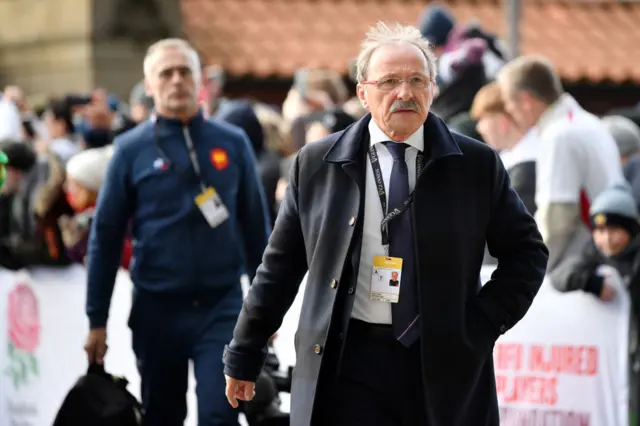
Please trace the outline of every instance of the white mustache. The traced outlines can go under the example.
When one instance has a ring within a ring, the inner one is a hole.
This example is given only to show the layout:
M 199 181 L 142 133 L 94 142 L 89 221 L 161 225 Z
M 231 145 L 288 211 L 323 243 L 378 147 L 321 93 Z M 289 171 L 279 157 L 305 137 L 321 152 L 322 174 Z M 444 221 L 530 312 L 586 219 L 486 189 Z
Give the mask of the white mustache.
M 391 107 L 390 112 L 393 113 L 399 110 L 411 110 L 415 112 L 421 112 L 421 109 L 418 103 L 412 100 L 410 101 L 406 101 L 398 100 L 393 103 Z

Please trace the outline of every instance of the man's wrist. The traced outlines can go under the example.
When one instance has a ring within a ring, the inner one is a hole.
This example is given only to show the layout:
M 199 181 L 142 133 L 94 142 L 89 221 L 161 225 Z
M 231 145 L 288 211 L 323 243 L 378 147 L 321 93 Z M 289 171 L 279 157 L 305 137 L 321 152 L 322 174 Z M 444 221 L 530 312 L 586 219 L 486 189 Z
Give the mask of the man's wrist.
M 95 329 L 106 328 L 107 321 L 107 317 L 101 316 L 89 316 L 89 325 L 91 330 Z

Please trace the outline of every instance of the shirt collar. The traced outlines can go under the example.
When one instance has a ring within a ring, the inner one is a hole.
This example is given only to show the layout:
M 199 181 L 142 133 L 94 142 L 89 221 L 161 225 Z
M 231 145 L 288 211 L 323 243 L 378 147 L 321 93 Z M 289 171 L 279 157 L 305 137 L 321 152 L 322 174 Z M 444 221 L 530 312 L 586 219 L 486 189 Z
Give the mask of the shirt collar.
M 373 118 L 369 121 L 368 128 L 370 136 L 370 145 L 372 146 L 379 143 L 387 142 L 391 140 L 380 128 L 375 122 Z M 417 149 L 422 152 L 424 149 L 424 126 L 421 126 L 418 130 L 411 135 L 403 142 Z
M 566 115 L 580 105 L 570 94 L 564 93 L 553 103 L 548 107 L 539 119 L 535 126 L 538 134 L 542 133 L 549 125 L 559 117 Z

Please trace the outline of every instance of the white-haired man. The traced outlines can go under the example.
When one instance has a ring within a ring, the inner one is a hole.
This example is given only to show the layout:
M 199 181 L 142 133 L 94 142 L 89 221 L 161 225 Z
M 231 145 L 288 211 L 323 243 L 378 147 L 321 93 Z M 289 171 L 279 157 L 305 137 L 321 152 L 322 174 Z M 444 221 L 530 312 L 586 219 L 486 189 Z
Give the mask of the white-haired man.
M 115 139 L 114 152 L 99 195 L 88 246 L 88 288 L 86 309 L 91 329 L 85 346 L 90 364 L 102 364 L 106 349 L 106 327 L 111 296 L 125 236 L 129 228 L 133 231 L 134 259 L 129 269 L 135 290 L 129 322 L 142 385 L 142 399 L 145 412 L 144 426 L 182 426 L 185 419 L 189 360 L 193 361 L 197 385 L 199 425 L 222 426 L 237 424 L 237 414 L 225 401 L 221 360 L 224 345 L 230 337 L 242 302 L 240 278 L 245 271 L 251 278 L 260 262 L 270 229 L 263 191 L 254 166 L 255 160 L 247 135 L 234 126 L 204 119 L 196 101 L 200 79 L 200 65 L 196 52 L 182 39 L 166 39 L 151 46 L 144 61 L 145 85 L 155 104 L 155 116 Z
M 297 156 L 273 232 L 224 356 L 228 400 L 233 406 L 252 397 L 268 339 L 277 330 L 296 295 L 303 275 L 309 271 L 296 339 L 297 362 L 292 386 L 291 425 L 364 425 L 495 426 L 499 424 L 492 351 L 495 340 L 524 317 L 544 277 L 548 255 L 534 221 L 512 188 L 498 155 L 488 146 L 449 131 L 441 119 L 429 113 L 434 87 L 434 57 L 427 42 L 414 27 L 379 25 L 368 33 L 358 59 L 358 97 L 370 113 L 344 131 L 305 146 Z M 480 289 L 478 277 L 486 243 L 500 264 L 489 282 Z M 398 286 L 388 283 L 397 274 Z

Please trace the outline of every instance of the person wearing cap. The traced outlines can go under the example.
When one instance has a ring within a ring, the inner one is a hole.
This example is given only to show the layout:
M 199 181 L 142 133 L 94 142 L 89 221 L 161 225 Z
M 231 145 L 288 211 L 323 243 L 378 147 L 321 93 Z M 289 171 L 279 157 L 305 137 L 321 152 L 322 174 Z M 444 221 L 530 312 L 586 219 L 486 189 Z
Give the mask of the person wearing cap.
M 623 278 L 628 279 L 632 272 L 633 261 L 636 255 L 640 253 L 640 238 L 637 238 L 640 232 L 640 215 L 628 183 L 621 181 L 615 183 L 600 193 L 595 199 L 590 209 L 590 217 L 592 224 L 592 239 L 578 258 L 566 263 L 551 274 L 553 286 L 562 292 L 581 290 L 592 294 L 606 301 L 611 300 L 615 291 L 612 285 L 607 282 L 606 277 L 597 274 L 597 267 L 603 264 L 610 264 L 620 271 Z
M 631 303 L 630 339 L 629 382 L 629 405 L 631 414 L 635 419 L 640 411 L 640 349 L 636 343 L 640 337 L 638 326 L 640 317 L 640 214 L 628 183 L 620 181 L 607 188 L 596 197 L 590 209 L 590 216 L 593 228 L 591 241 L 587 243 L 580 255 L 574 257 L 550 274 L 551 283 L 558 290 L 562 292 L 581 291 L 590 294 L 604 302 L 609 302 L 616 297 L 616 288 L 610 281 L 610 277 L 599 272 L 600 266 L 605 265 L 615 268 L 622 279 L 622 287 L 629 292 Z
M 197 384 L 198 422 L 201 426 L 237 425 L 238 412 L 226 403 L 222 359 L 223 346 L 231 337 L 242 303 L 241 277 L 246 274 L 251 279 L 255 275 L 270 233 L 269 218 L 263 189 L 255 167 L 256 160 L 247 135 L 235 126 L 216 120 L 205 119 L 196 101 L 201 78 L 198 56 L 189 43 L 181 39 L 164 39 L 149 46 L 143 65 L 147 90 L 154 98 L 155 116 L 115 138 L 113 153 L 98 195 L 88 242 L 86 313 L 90 322 L 85 348 L 89 364 L 103 364 L 107 347 L 107 325 L 112 294 L 125 240 L 131 228 L 133 236 L 133 258 L 130 268 L 134 294 L 129 320 L 133 348 L 141 378 L 141 396 L 145 414 L 142 426 L 177 426 L 183 424 L 187 414 L 186 398 L 189 367 L 192 361 Z

